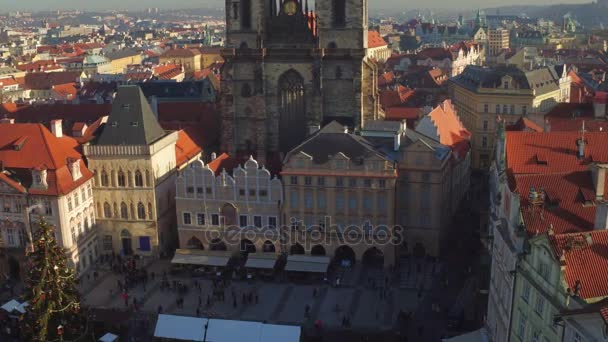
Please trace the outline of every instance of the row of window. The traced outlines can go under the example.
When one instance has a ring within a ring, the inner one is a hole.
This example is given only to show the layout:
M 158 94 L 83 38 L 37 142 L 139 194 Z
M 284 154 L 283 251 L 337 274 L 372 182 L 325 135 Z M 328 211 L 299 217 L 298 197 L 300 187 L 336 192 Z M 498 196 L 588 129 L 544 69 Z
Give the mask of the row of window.
M 256 189 L 251 189 L 247 190 L 242 188 L 238 190 L 240 196 L 247 196 L 247 193 L 251 197 L 256 197 L 257 194 L 261 197 L 267 197 L 269 192 L 265 189 L 263 189 L 256 191 Z M 196 187 L 196 194 L 201 195 L 204 193 L 209 195 L 213 193 L 212 187 Z M 185 189 L 188 194 L 195 194 L 195 187 L 190 186 Z
M 141 202 L 139 202 L 136 207 L 132 202 L 129 207 L 125 202 L 121 202 L 118 206 L 116 202 L 111 205 L 107 202 L 103 202 L 103 214 L 100 209 L 100 205 L 98 202 L 98 209 L 100 216 L 102 213 L 104 218 L 137 219 L 142 220 L 149 219 L 149 220 L 153 219 L 153 208 L 151 203 L 148 203 L 148 210 L 146 214 L 146 206 Z
M 270 228 L 277 228 L 277 216 L 267 216 L 264 223 L 264 217 L 260 215 L 239 215 L 239 226 L 242 228 L 253 226 L 261 229 L 265 225 Z M 203 226 L 207 224 L 206 217 L 205 213 L 196 213 L 196 225 Z M 192 214 L 188 212 L 184 212 L 182 215 L 184 225 L 194 225 L 193 220 Z M 220 226 L 220 218 L 219 214 L 211 214 L 211 226 Z
M 71 232 L 72 242 L 74 244 L 76 243 L 78 238 L 87 232 L 89 232 L 92 227 L 92 225 L 94 221 L 94 217 L 88 218 L 90 217 L 85 217 L 84 222 L 72 223 L 72 225 L 70 228 Z
M 4 231 L 5 241 L 6 245 L 10 247 L 18 247 L 25 246 L 26 242 L 26 233 L 24 229 L 20 229 L 6 228 Z
M 144 174 L 140 170 L 136 170 L 132 175 L 131 171 L 124 172 L 120 170 L 116 172 L 112 170 L 109 175 L 106 170 L 102 170 L 100 174 L 100 186 L 105 187 L 110 187 L 108 186 L 117 187 L 133 187 L 133 183 L 135 187 L 144 187 Z M 150 185 L 150 175 L 148 171 L 145 171 L 145 185 L 149 187 Z
M 359 186 L 359 178 L 348 178 L 346 183 L 345 178 L 341 177 L 336 177 L 334 185 L 337 187 L 345 187 L 347 183 L 350 188 Z M 371 188 L 375 185 L 379 188 L 386 188 L 386 179 L 380 179 L 376 181 L 367 178 L 363 180 L 363 187 L 367 188 Z M 307 186 L 313 186 L 313 176 L 304 176 L 303 179 L 303 184 Z M 314 177 L 317 179 L 314 183 L 318 186 L 326 186 L 326 177 Z M 298 185 L 302 177 L 294 176 L 290 176 L 290 185 Z
M 2 212 L 7 213 L 22 213 L 24 208 L 23 203 L 19 199 L 13 198 L 5 197 L 0 199 L 0 207 L 2 208 Z M 41 206 L 40 210 L 48 217 L 53 215 L 53 210 L 51 202 L 46 200 L 37 202 Z
M 516 114 L 516 107 L 514 104 L 508 105 L 504 105 L 496 104 L 494 109 L 495 109 L 493 113 L 498 114 L 509 114 L 513 115 Z M 520 114 L 524 115 L 528 115 L 527 110 L 528 109 L 527 105 L 522 105 L 521 108 Z M 485 103 L 483 109 L 484 113 L 490 113 L 490 105 Z
M 79 206 L 80 204 L 85 202 L 87 198 L 91 198 L 92 196 L 92 187 L 90 183 L 88 185 L 87 183 L 86 192 L 84 187 L 79 190 L 81 191 L 75 191 L 73 195 L 72 196 L 68 196 L 67 199 L 68 210 L 71 211 L 75 208 Z
M 338 193 L 335 196 L 335 206 L 337 210 L 343 210 L 347 201 L 348 203 L 348 208 L 352 210 L 357 210 L 359 207 L 359 201 L 358 196 L 352 195 L 345 198 L 344 194 Z M 313 194 L 310 192 L 304 192 L 304 207 L 307 209 L 314 209 L 314 203 Z M 316 207 L 319 209 L 323 209 L 327 207 L 327 200 L 324 193 L 318 193 L 316 196 Z M 379 210 L 385 210 L 387 206 L 386 195 L 382 194 L 378 194 L 376 201 L 376 208 Z M 293 191 L 290 194 L 290 202 L 291 208 L 298 208 L 300 204 L 300 196 L 299 192 Z M 364 196 L 362 200 L 363 209 L 372 210 L 373 208 L 373 198 L 370 196 Z

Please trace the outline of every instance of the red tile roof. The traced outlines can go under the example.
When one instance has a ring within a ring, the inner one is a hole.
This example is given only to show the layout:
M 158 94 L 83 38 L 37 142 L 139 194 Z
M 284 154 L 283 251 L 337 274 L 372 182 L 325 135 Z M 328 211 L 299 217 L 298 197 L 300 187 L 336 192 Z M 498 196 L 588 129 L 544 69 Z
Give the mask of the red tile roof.
M 21 193 L 25 193 L 27 190 L 18 182 L 9 177 L 5 172 L 0 172 L 0 182 L 3 182 L 7 184 L 13 188 Z
M 82 159 L 82 155 L 76 150 L 79 146 L 76 140 L 66 136 L 59 138 L 55 137 L 43 124 L 0 124 L 0 159 L 6 169 L 13 171 L 22 179 L 22 184 L 31 183 L 31 169 L 47 169 L 47 175 L 48 189 L 29 188 L 29 192 L 33 194 L 48 195 L 65 195 L 93 177 L 92 172 L 88 170 Z M 79 160 L 82 177 L 74 182 L 67 163 L 70 159 Z M 18 150 L 14 148 L 14 144 L 18 141 L 22 143 Z
M 175 146 L 176 154 L 176 163 L 178 167 L 186 163 L 200 153 L 202 149 L 192 139 L 187 132 L 181 129 L 178 133 L 178 139 Z
M 76 84 L 74 83 L 66 83 L 68 84 L 64 84 L 54 85 L 52 89 L 55 94 L 66 100 L 71 100 L 75 99 L 77 94 L 78 94 L 78 90 L 76 88 Z
M 516 185 L 515 192 L 520 195 L 522 217 L 528 234 L 532 235 L 541 234 L 549 230 L 549 226 L 553 225 L 554 231 L 559 234 L 588 231 L 594 228 L 596 208 L 593 204 L 585 205 L 585 198 L 592 194 L 592 203 L 595 199 L 595 193 L 590 171 L 579 171 L 577 172 L 556 174 L 520 175 L 513 176 Z M 532 203 L 529 197 L 532 188 L 539 193 L 544 190 L 547 195 L 542 205 Z
M 544 130 L 543 128 L 532 121 L 526 118 L 521 117 L 515 124 L 506 127 L 506 130 L 511 131 L 526 131 L 539 132 L 543 132 Z
M 552 132 L 548 133 L 526 132 L 506 132 L 506 143 L 507 166 L 513 174 L 539 174 L 562 173 L 580 171 L 586 171 L 591 162 L 608 162 L 608 148 L 606 148 L 608 140 L 608 132 L 590 132 L 585 134 L 585 158 L 580 161 L 577 157 L 577 142 L 581 137 L 581 133 L 575 132 Z M 536 158 L 541 153 L 546 159 L 546 163 L 538 163 Z
M 585 126 L 585 130 L 589 132 L 608 131 L 608 122 L 604 119 L 595 119 L 593 105 L 586 103 L 560 103 L 545 115 L 545 121 L 548 126 L 548 130 L 553 131 L 581 131 L 584 122 Z
M 601 230 L 584 233 L 574 234 L 550 235 L 549 239 L 555 254 L 558 259 L 563 255 L 565 259 L 565 272 L 564 277 L 568 287 L 573 291 L 579 282 L 580 286 L 580 297 L 584 299 L 590 299 L 608 296 L 608 230 Z M 605 321 L 608 316 L 608 307 L 604 306 L 600 311 Z
M 217 144 L 220 136 L 220 129 L 221 123 L 220 114 L 216 104 L 211 103 L 189 102 L 169 102 L 165 103 L 159 103 L 158 107 L 159 117 L 159 122 L 164 129 L 174 130 L 187 129 L 189 135 L 198 145 L 204 148 L 208 148 Z
M 368 48 L 375 48 L 384 46 L 388 46 L 387 42 L 380 36 L 379 32 L 371 30 L 369 31 L 368 32 Z
M 378 76 L 378 86 L 381 87 L 382 87 L 393 84 L 395 80 L 395 76 L 393 72 L 386 72 Z
M 208 164 L 209 167 L 216 175 L 221 173 L 225 169 L 228 173 L 231 173 L 233 169 L 239 165 L 239 161 L 235 158 L 232 158 L 228 153 L 223 153 L 215 159 Z

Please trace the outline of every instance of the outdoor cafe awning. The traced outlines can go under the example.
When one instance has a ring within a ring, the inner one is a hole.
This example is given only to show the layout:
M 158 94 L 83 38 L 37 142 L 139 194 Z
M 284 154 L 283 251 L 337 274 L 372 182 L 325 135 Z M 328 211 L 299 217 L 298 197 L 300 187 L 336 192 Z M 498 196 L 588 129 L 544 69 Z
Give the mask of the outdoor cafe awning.
M 218 266 L 223 267 L 227 265 L 232 255 L 232 252 L 222 251 L 209 251 L 199 250 L 177 249 L 171 263 L 176 264 L 203 265 L 204 266 Z
M 110 333 L 107 333 L 101 337 L 98 341 L 101 342 L 115 342 L 118 340 L 118 336 L 114 334 Z
M 154 334 L 155 337 L 189 341 L 204 341 L 205 326 L 208 322 L 207 318 L 190 317 L 159 314 Z
M 328 266 L 330 262 L 330 258 L 325 256 L 294 255 L 289 255 L 287 259 L 287 263 L 284 271 L 304 272 L 309 273 L 326 273 Z
M 246 268 L 263 269 L 273 269 L 277 261 L 278 255 L 274 253 L 249 253 L 245 266 Z

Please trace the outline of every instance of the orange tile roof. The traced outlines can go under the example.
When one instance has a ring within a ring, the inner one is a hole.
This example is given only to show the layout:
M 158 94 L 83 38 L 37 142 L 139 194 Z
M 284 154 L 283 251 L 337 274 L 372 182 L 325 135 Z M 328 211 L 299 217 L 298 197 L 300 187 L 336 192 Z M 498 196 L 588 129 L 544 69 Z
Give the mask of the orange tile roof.
M 175 146 L 176 154 L 176 163 L 178 167 L 189 161 L 202 151 L 201 147 L 196 144 L 189 135 L 188 133 L 181 129 L 178 133 L 178 139 Z
M 507 127 L 506 130 L 511 131 L 524 131 L 543 132 L 544 130 L 543 128 L 532 121 L 526 118 L 521 117 L 515 124 L 514 124 Z
M 577 149 L 577 142 L 581 137 L 581 133 L 575 132 L 506 132 L 506 143 L 507 166 L 513 174 L 539 174 L 562 173 L 588 170 L 589 163 L 596 162 L 608 162 L 608 132 L 589 132 L 585 134 L 585 159 L 579 160 L 576 155 Z M 544 154 L 547 163 L 538 163 L 535 157 L 539 154 Z
M 12 86 L 20 84 L 18 81 L 11 77 L 12 78 L 6 78 L 0 79 L 0 86 L 5 87 Z
M 585 198 L 591 194 L 595 201 L 595 193 L 590 171 L 579 171 L 577 172 L 556 174 L 518 175 L 512 176 L 516 184 L 515 192 L 519 194 L 520 198 L 522 218 L 528 234 L 532 235 L 541 234 L 549 230 L 549 226 L 553 225 L 554 231 L 559 234 L 588 231 L 594 228 L 596 209 L 595 205 L 585 205 Z M 530 201 L 529 196 L 532 188 L 539 193 L 543 189 L 547 196 L 543 206 L 534 205 Z
M 555 235 L 549 235 L 549 240 L 552 246 L 555 256 L 559 259 L 563 255 L 565 259 L 565 270 L 564 277 L 568 287 L 573 291 L 580 282 L 580 296 L 584 299 L 590 299 L 608 296 L 608 230 L 601 230 L 584 233 Z M 604 306 L 600 311 L 605 321 L 608 317 L 608 306 Z
M 450 100 L 446 100 L 434 109 L 428 114 L 435 125 L 440 143 L 447 146 L 454 147 L 464 142 L 468 142 L 470 138 L 471 134 L 465 127 L 460 120 L 453 105 Z
M 384 46 L 388 46 L 387 42 L 381 37 L 379 32 L 377 31 L 370 30 L 369 32 L 368 30 L 368 48 L 375 48 Z
M 36 189 L 30 188 L 29 192 L 33 194 L 48 195 L 65 195 L 92 177 L 92 173 L 85 165 L 81 154 L 76 150 L 79 146 L 76 140 L 66 136 L 57 139 L 43 124 L 0 124 L 0 159 L 6 169 L 14 170 L 20 178 L 31 181 L 31 169 L 47 169 L 47 175 L 48 189 Z M 76 181 L 73 181 L 68 165 L 68 159 L 79 160 L 82 177 Z M 13 145 L 18 141 L 22 142 L 21 148 L 17 151 Z
M 77 94 L 78 94 L 78 90 L 76 88 L 76 83 L 68 83 L 66 84 L 61 84 L 53 86 L 53 91 L 58 95 L 67 100 L 71 100 L 75 99 Z
M 6 173 L 2 172 L 0 172 L 0 182 L 3 182 L 7 184 L 13 188 L 21 193 L 25 193 L 26 189 L 18 182 L 10 178 Z
M 230 173 L 234 167 L 238 166 L 238 160 L 231 157 L 228 153 L 223 153 L 208 164 L 209 167 L 216 175 L 220 173 L 224 170 Z
M 381 87 L 392 84 L 394 82 L 395 78 L 395 76 L 393 72 L 386 72 L 378 76 L 378 86 Z

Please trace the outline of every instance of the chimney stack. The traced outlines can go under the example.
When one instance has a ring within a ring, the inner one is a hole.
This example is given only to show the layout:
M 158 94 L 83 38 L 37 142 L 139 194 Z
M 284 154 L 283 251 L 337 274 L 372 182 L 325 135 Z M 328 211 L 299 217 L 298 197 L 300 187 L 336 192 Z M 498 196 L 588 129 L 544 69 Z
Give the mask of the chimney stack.
M 53 134 L 54 135 L 58 138 L 59 138 L 63 137 L 62 128 L 62 121 L 61 119 L 51 120 L 51 130 Z
M 216 158 L 217 160 L 217 156 L 216 152 L 212 152 L 211 155 L 211 161 L 215 160 Z

